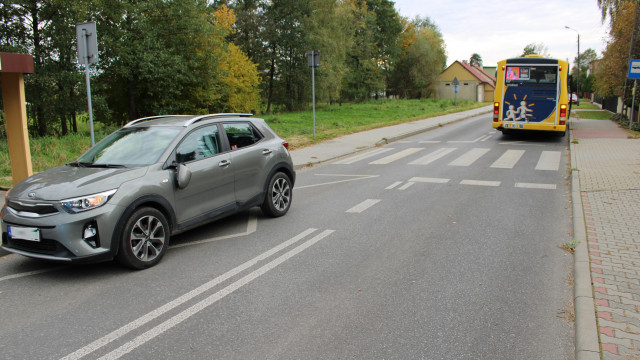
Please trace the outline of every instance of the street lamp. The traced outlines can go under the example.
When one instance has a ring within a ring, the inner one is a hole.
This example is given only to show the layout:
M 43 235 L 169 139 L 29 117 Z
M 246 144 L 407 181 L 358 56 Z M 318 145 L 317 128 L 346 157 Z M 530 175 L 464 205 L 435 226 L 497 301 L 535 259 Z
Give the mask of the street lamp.
M 572 30 L 576 32 L 577 34 L 577 47 L 578 51 L 577 64 L 577 77 L 578 77 L 576 82 L 577 84 L 577 88 L 578 104 L 579 106 L 580 92 L 580 35 L 578 31 L 568 26 L 565 26 L 566 29 Z

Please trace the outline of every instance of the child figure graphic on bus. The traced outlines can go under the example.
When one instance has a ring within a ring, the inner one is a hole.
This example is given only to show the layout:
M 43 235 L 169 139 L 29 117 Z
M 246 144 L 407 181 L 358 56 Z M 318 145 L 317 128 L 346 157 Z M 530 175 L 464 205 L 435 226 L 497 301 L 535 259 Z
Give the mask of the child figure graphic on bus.
M 534 111 L 528 108 L 527 109 L 527 105 L 526 101 L 521 101 L 520 104 L 521 106 L 517 108 L 516 113 L 518 115 L 516 119 L 514 120 L 519 121 L 525 121 L 527 120 L 527 116 L 531 116 L 526 112 L 532 112 Z
M 504 121 L 515 121 L 516 119 L 516 112 L 513 105 L 509 105 L 509 110 L 506 111 L 506 119 L 505 117 Z

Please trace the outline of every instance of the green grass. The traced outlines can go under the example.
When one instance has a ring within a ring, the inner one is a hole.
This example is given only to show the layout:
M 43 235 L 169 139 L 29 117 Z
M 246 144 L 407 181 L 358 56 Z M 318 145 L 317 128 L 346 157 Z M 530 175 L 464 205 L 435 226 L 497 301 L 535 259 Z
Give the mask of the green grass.
M 571 109 L 586 110 L 600 110 L 599 106 L 592 103 L 585 99 L 581 99 L 580 101 L 580 105 L 573 104 Z
M 582 119 L 608 120 L 612 119 L 611 118 L 611 113 L 601 110 L 592 111 L 588 110 L 584 110 L 586 111 L 582 111 L 576 112 L 577 116 L 578 117 Z
M 308 146 L 344 135 L 362 131 L 445 114 L 460 111 L 471 109 L 487 105 L 474 102 L 457 100 L 457 106 L 453 105 L 453 100 L 436 100 L 432 99 L 412 100 L 383 99 L 359 104 L 345 104 L 321 105 L 316 108 L 316 137 L 313 136 L 313 111 L 306 111 L 266 115 L 262 116 L 272 129 L 280 136 L 289 142 L 292 149 Z
M 344 135 L 370 129 L 481 107 L 489 104 L 479 104 L 475 102 L 458 100 L 455 106 L 452 100 L 436 100 L 432 99 L 414 100 L 384 99 L 359 104 L 329 104 L 318 105 L 316 109 L 316 137 L 313 136 L 313 116 L 311 111 L 269 114 L 262 116 L 278 135 L 289 142 L 291 149 L 300 148 L 332 139 Z M 57 138 L 52 137 L 38 138 L 30 137 L 32 168 L 35 173 L 75 160 L 90 147 L 90 135 L 88 122 L 79 122 L 79 133 Z M 12 187 L 12 182 L 7 143 L 6 139 L 0 139 L 0 187 Z M 101 124 L 96 124 L 95 140 L 98 141 L 116 128 L 102 129 Z

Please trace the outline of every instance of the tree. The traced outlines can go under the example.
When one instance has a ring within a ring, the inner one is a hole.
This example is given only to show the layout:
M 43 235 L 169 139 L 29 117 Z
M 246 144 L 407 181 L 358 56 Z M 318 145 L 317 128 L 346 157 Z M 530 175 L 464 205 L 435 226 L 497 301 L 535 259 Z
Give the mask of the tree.
M 603 53 L 602 59 L 598 63 L 598 70 L 596 75 L 595 86 L 597 92 L 602 96 L 606 97 L 625 93 L 625 101 L 630 103 L 631 93 L 630 89 L 624 90 L 627 78 L 629 57 L 636 58 L 640 55 L 640 42 L 636 42 L 630 52 L 630 47 L 635 21 L 635 11 L 637 7 L 636 3 L 631 1 L 618 1 L 616 5 L 607 9 L 613 9 L 614 11 L 611 15 L 610 39 Z
M 592 63 L 597 60 L 598 56 L 594 49 L 587 49 L 579 55 L 580 62 L 578 65 L 578 57 L 574 58 L 574 65 L 571 69 L 571 74 L 573 77 L 572 89 L 577 89 L 578 73 L 580 76 L 580 88 L 581 92 L 593 92 L 593 86 L 594 78 L 593 74 L 589 74 L 590 68 Z
M 550 57 L 549 53 L 548 52 L 548 47 L 541 42 L 539 43 L 531 43 L 525 46 L 523 53 L 519 56 L 533 55 L 531 54 L 539 55 L 543 57 Z
M 405 30 L 402 37 L 402 52 L 398 61 L 394 68 L 391 85 L 391 91 L 403 98 L 420 98 L 429 96 L 428 87 L 445 68 L 446 58 L 443 38 L 436 25 L 428 18 L 417 18 L 410 22 L 405 21 Z
M 475 66 L 482 67 L 482 57 L 477 53 L 475 53 L 471 55 L 469 62 L 470 65 Z

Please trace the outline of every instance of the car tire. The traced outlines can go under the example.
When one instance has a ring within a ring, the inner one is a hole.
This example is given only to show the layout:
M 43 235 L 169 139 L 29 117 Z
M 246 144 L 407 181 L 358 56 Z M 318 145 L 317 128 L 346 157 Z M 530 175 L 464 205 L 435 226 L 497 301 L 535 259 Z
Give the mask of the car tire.
M 128 218 L 124 226 L 121 237 L 120 246 L 117 256 L 117 260 L 124 266 L 139 270 L 148 268 L 157 264 L 165 254 L 169 244 L 170 230 L 168 223 L 164 214 L 155 208 L 148 207 L 144 207 L 134 211 L 132 215 Z
M 267 215 L 271 217 L 279 217 L 285 215 L 288 211 L 291 205 L 292 197 L 292 187 L 290 179 L 285 173 L 277 172 L 273 176 L 269 182 L 264 200 L 261 206 L 262 211 Z

